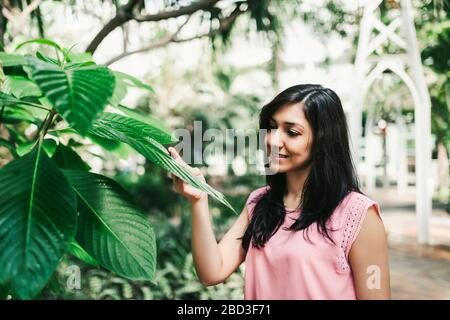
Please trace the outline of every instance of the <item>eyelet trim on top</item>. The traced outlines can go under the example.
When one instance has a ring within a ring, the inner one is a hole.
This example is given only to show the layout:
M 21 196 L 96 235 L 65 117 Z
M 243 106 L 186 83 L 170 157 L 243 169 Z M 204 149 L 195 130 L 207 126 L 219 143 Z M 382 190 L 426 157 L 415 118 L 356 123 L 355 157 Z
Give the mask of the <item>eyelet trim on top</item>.
M 366 205 L 367 201 L 362 195 L 357 195 L 351 202 L 346 210 L 346 219 L 343 227 L 344 227 L 343 235 L 339 245 L 338 266 L 338 272 L 343 273 L 348 273 L 351 269 L 347 257 L 350 248 L 349 247 L 352 243 L 352 241 L 360 225 L 361 220 L 364 215 L 363 211 Z

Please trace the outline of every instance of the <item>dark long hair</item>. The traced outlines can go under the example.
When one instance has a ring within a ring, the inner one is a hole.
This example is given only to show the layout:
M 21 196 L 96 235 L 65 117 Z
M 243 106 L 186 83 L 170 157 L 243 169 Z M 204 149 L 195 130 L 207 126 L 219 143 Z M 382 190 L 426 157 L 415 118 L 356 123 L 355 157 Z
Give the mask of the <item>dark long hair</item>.
M 311 169 L 304 185 L 299 206 L 302 211 L 298 219 L 288 229 L 292 231 L 307 230 L 313 223 L 317 223 L 318 231 L 325 237 L 334 243 L 328 232 L 327 222 L 335 209 L 348 193 L 352 191 L 360 192 L 358 180 L 351 157 L 347 123 L 340 99 L 333 90 L 317 85 L 305 84 L 290 87 L 279 94 L 270 102 L 263 107 L 260 113 L 259 123 L 260 129 L 269 129 L 269 120 L 278 109 L 287 104 L 303 102 L 304 113 L 312 129 L 313 135 L 313 141 L 311 149 Z M 286 173 L 278 173 L 266 176 L 266 183 L 270 187 L 257 201 L 254 209 L 252 218 L 242 239 L 242 246 L 247 251 L 250 244 L 260 249 L 282 225 L 286 214 L 283 198 L 287 193 Z

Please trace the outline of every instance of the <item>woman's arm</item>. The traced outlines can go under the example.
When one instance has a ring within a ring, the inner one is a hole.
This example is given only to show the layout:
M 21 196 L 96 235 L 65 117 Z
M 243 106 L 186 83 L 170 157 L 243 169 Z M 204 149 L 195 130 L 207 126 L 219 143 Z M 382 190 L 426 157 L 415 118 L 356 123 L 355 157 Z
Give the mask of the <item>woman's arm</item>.
M 224 236 L 218 244 L 216 240 L 213 231 L 212 224 L 208 207 L 208 200 L 205 198 L 196 202 L 192 202 L 192 249 L 195 267 L 200 281 L 206 286 L 219 284 L 227 279 L 239 266 L 245 258 L 245 253 L 242 247 L 242 241 L 237 239 L 243 236 L 248 225 L 247 210 L 245 207 L 233 225 Z
M 349 261 L 352 270 L 355 286 L 357 299 L 362 299 L 366 300 L 375 299 L 390 299 L 390 281 L 387 242 L 386 233 L 382 222 L 372 205 L 368 210 L 361 229 L 350 250 L 349 255 Z
M 247 210 L 245 206 L 240 215 L 233 225 L 224 236 L 218 244 L 216 240 L 209 211 L 208 200 L 207 194 L 196 188 L 187 184 L 176 176 L 172 175 L 175 190 L 188 199 L 191 204 L 192 226 L 192 250 L 195 268 L 199 279 L 201 283 L 208 286 L 217 284 L 226 280 L 239 266 L 245 258 L 245 253 L 242 247 L 242 241 L 237 239 L 243 236 L 248 224 L 248 219 Z M 178 154 L 174 148 L 168 148 L 171 155 L 183 166 L 201 179 L 204 179 L 199 170 L 192 168 L 186 164 Z

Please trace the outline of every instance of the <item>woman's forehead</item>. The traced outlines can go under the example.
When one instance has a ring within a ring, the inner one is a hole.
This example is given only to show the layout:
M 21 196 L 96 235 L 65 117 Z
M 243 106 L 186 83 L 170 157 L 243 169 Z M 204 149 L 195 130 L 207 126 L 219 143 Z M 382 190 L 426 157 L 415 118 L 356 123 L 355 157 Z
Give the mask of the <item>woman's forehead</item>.
M 277 110 L 273 115 L 272 118 L 278 123 L 290 122 L 294 123 L 298 123 L 301 125 L 305 125 L 307 122 L 303 108 L 303 104 L 299 103 L 294 103 L 296 104 L 288 104 L 284 105 Z

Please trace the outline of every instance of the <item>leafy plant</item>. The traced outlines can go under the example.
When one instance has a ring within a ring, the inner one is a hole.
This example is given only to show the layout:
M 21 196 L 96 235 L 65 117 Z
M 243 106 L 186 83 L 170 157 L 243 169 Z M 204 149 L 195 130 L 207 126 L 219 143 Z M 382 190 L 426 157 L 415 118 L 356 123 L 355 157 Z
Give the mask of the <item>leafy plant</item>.
M 129 85 L 151 91 L 153 89 L 130 75 L 113 71 L 92 61 L 91 56 L 85 54 L 77 55 L 46 38 L 24 42 L 18 48 L 31 44 L 47 45 L 54 49 L 56 54 L 53 58 L 37 50 L 34 56 L 0 52 L 0 85 L 0 124 L 8 137 L 0 140 L 11 152 L 13 159 L 0 170 L 0 279 L 0 293 L 24 299 L 36 297 L 49 280 L 65 253 L 69 253 L 87 263 L 101 266 L 119 275 L 135 280 L 154 280 L 156 264 L 156 246 L 154 233 L 150 224 L 128 194 L 118 183 L 107 177 L 89 172 L 90 167 L 86 164 L 67 140 L 67 136 L 87 138 L 109 150 L 120 143 L 129 145 L 158 166 L 178 176 L 183 180 L 204 191 L 234 211 L 232 207 L 222 194 L 194 176 L 171 157 L 164 145 L 175 143 L 170 133 L 159 120 L 137 112 L 121 104 Z M 30 134 L 27 129 L 34 126 L 35 130 Z M 111 108 L 111 112 L 104 112 L 107 106 Z

